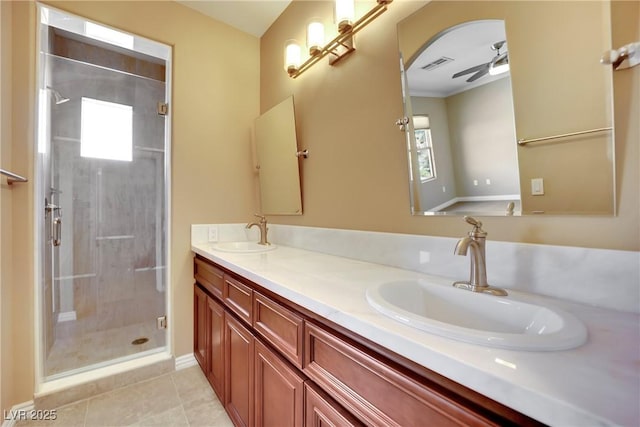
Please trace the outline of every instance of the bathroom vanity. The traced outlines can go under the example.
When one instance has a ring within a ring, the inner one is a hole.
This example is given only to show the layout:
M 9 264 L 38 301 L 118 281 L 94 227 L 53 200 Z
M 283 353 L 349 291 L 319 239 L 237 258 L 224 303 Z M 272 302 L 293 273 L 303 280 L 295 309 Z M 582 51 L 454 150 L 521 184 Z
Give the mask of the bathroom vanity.
M 200 255 L 194 257 L 194 349 L 197 360 L 234 423 L 239 426 L 268 425 L 298 426 L 341 425 L 416 426 L 426 422 L 430 425 L 539 425 L 536 421 L 410 361 L 308 310 Z
M 425 277 L 423 273 L 292 247 L 278 241 L 278 249 L 261 253 L 236 253 L 213 250 L 211 244 L 193 242 L 195 283 L 194 287 L 195 355 L 235 425 L 268 425 L 277 419 L 279 425 L 431 425 L 594 425 L 628 425 L 640 422 L 638 407 L 640 376 L 636 367 L 638 356 L 638 315 L 545 297 L 539 300 L 571 313 L 584 322 L 590 332 L 587 343 L 575 349 L 562 351 L 516 351 L 469 344 L 417 330 L 378 313 L 366 302 L 365 290 L 376 283 Z

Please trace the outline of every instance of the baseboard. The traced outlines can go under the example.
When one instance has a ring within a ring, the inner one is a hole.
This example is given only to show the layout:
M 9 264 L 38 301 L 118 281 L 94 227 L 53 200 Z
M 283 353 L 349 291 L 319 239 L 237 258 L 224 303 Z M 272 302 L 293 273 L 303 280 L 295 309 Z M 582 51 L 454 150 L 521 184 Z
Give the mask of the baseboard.
M 175 370 L 177 371 L 179 370 L 188 368 L 197 365 L 197 361 L 193 353 L 192 353 L 184 355 L 175 358 Z
M 428 210 L 427 212 L 437 212 L 449 207 L 450 206 L 458 202 L 460 200 L 457 198 L 453 198 L 446 202 Z
M 445 202 L 435 207 L 428 210 L 428 212 L 437 212 L 447 208 L 459 202 L 472 202 L 495 201 L 501 201 L 520 200 L 520 195 L 516 194 L 511 195 L 505 195 L 483 196 L 472 196 L 456 197 Z
M 501 195 L 479 196 L 465 196 L 456 198 L 456 200 L 461 202 L 476 201 L 501 201 L 516 200 L 520 200 L 520 194 L 512 194 L 510 195 Z
M 30 401 L 26 402 L 15 405 L 8 411 L 4 411 L 3 416 L 3 420 L 2 427 L 12 427 L 19 421 L 31 419 L 32 412 L 35 408 L 33 399 Z

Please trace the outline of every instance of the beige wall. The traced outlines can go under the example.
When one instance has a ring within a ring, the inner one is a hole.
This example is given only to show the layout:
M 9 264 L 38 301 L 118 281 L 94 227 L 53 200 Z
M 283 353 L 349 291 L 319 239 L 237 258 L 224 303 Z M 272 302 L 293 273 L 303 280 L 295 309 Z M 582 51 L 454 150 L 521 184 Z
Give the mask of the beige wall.
M 190 250 L 190 227 L 191 223 L 240 222 L 249 219 L 256 207 L 251 166 L 250 134 L 253 121 L 259 114 L 259 40 L 173 2 L 80 2 L 46 2 L 60 9 L 173 46 L 172 138 L 171 269 L 172 293 L 170 318 L 173 324 L 173 354 L 177 356 L 192 353 L 192 254 Z M 12 167 L 32 179 L 29 184 L 11 189 L 14 239 L 5 239 L 4 214 L 3 210 L 2 254 L 9 245 L 14 258 L 28 261 L 13 264 L 13 273 L 7 279 L 3 263 L 2 278 L 2 327 L 5 328 L 5 304 L 12 306 L 10 338 L 2 331 L 2 352 L 9 352 L 13 359 L 2 357 L 2 409 L 33 398 L 35 353 L 34 342 L 33 206 L 34 188 L 33 135 L 36 10 L 34 2 L 14 2 L 5 6 L 3 1 L 3 36 L 5 31 L 4 12 L 12 9 L 13 39 L 12 80 L 3 72 L 2 108 L 12 108 L 13 139 L 2 139 L 3 162 L 6 166 L 5 150 L 11 150 Z M 13 102 L 6 98 L 4 88 L 7 83 L 13 88 Z M 3 66 L 6 52 L 3 45 Z
M 518 194 L 520 192 L 516 149 L 511 86 L 509 77 L 498 80 L 446 98 L 447 111 L 453 160 L 456 176 L 457 196 L 474 196 Z M 486 185 L 486 179 L 490 179 L 492 184 Z M 474 180 L 479 181 L 477 186 L 473 185 Z
M 12 365 L 11 338 L 11 307 L 10 302 L 12 298 L 11 292 L 12 250 L 11 191 L 4 178 L 0 178 L 0 185 L 0 409 L 7 408 L 13 386 L 13 376 L 8 367 Z M 0 1 L 0 141 L 11 141 L 11 83 L 11 3 Z M 0 167 L 10 169 L 11 145 L 2 143 L 0 147 Z
M 304 215 L 300 217 L 271 217 L 272 222 L 311 226 L 347 228 L 443 236 L 460 236 L 469 228 L 459 217 L 412 217 L 409 213 L 409 197 L 404 139 L 393 122 L 403 115 L 396 31 L 397 23 L 421 6 L 424 2 L 392 2 L 388 11 L 357 35 L 357 51 L 337 67 L 330 67 L 325 59 L 297 79 L 290 79 L 283 70 L 283 44 L 289 37 L 304 41 L 304 24 L 310 16 L 331 17 L 331 3 L 294 1 L 261 40 L 261 109 L 264 110 L 290 94 L 294 94 L 300 147 L 309 148 L 310 158 L 302 163 L 303 203 Z M 639 200 L 640 196 L 638 130 L 640 67 L 614 73 L 618 217 L 538 217 L 482 218 L 491 239 L 495 240 L 631 250 L 640 250 Z M 613 45 L 618 46 L 639 39 L 640 17 L 638 2 L 616 2 L 613 7 Z
M 10 18 L 11 45 L 7 57 L 3 49 L 3 60 L 10 59 L 10 71 L 2 76 L 3 93 L 2 100 L 2 109 L 10 109 L 8 120 L 10 128 L 8 138 L 2 138 L 3 164 L 15 172 L 30 178 L 30 183 L 14 184 L 11 189 L 2 187 L 3 199 L 9 191 L 11 235 L 5 237 L 3 224 L 2 246 L 10 251 L 9 266 L 2 265 L 2 303 L 7 312 L 2 315 L 8 323 L 8 331 L 2 337 L 3 351 L 7 352 L 7 358 L 2 358 L 3 386 L 6 392 L 3 396 L 3 411 L 8 406 L 31 399 L 34 378 L 33 277 L 33 229 L 29 220 L 33 207 L 31 191 L 33 187 L 31 153 L 29 145 L 32 141 L 33 129 L 32 114 L 27 114 L 33 106 L 34 91 L 28 86 L 34 74 L 29 69 L 35 60 L 31 47 L 36 33 L 26 34 L 23 30 L 32 26 L 35 21 L 35 16 L 26 3 L 13 2 L 10 6 L 2 5 L 9 14 L 2 19 Z M 8 97 L 4 97 L 7 83 L 11 86 Z

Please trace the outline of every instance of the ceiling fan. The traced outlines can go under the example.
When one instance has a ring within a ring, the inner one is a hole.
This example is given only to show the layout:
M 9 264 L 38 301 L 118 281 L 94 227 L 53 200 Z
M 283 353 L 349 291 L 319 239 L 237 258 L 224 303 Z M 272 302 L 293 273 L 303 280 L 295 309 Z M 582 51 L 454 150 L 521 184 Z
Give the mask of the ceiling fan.
M 486 74 L 495 75 L 508 71 L 509 67 L 508 53 L 506 51 L 500 54 L 500 50 L 507 41 L 503 40 L 494 43 L 491 45 L 491 49 L 497 52 L 490 62 L 480 64 L 454 74 L 451 78 L 456 78 L 468 74 L 475 73 L 465 81 L 472 82 L 486 75 Z

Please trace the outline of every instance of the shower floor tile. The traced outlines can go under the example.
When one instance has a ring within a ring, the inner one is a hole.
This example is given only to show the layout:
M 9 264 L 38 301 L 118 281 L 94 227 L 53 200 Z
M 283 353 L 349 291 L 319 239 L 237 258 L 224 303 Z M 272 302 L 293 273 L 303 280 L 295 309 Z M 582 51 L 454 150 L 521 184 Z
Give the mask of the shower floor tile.
M 67 427 L 148 426 L 179 427 L 177 426 L 229 427 L 233 426 L 222 405 L 213 392 L 199 367 L 195 366 L 131 385 L 56 409 L 57 420 L 45 421 L 32 420 L 16 422 L 15 427 L 46 427 L 63 426 Z
M 61 338 L 57 339 L 52 347 L 46 362 L 46 375 L 49 376 L 126 356 L 165 346 L 165 330 L 157 329 L 155 319 L 151 321 L 111 329 L 86 333 L 81 337 Z M 133 345 L 131 341 L 142 337 L 147 337 L 149 341 L 140 345 Z

